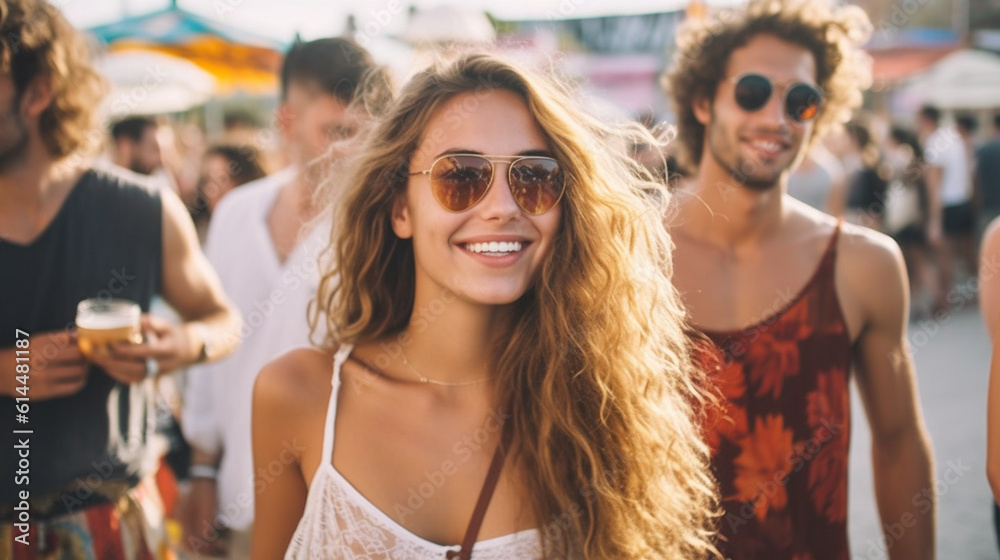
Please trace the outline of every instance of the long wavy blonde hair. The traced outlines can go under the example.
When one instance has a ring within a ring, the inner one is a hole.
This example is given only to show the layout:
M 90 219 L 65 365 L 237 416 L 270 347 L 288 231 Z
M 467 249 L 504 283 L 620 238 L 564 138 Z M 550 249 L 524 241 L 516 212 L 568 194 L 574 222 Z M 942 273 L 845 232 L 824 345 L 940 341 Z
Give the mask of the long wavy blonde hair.
M 367 342 L 400 332 L 410 322 L 414 300 L 414 258 L 411 242 L 394 236 L 390 215 L 393 202 L 406 192 L 410 161 L 431 118 L 442 105 L 459 93 L 503 89 L 521 96 L 542 129 L 567 178 L 559 231 L 531 289 L 513 304 L 515 319 L 494 350 L 493 371 L 499 406 L 512 415 L 508 423 L 514 435 L 513 451 L 526 467 L 526 485 L 550 556 L 567 555 L 567 549 L 550 543 L 569 542 L 575 558 L 600 559 L 700 558 L 716 556 L 713 540 L 717 500 L 698 420 L 703 401 L 703 374 L 693 363 L 680 300 L 671 283 L 671 243 L 661 221 L 668 199 L 667 190 L 627 156 L 630 138 L 620 129 L 584 115 L 561 87 L 493 54 L 474 53 L 438 63 L 414 76 L 388 111 L 368 132 L 338 208 L 330 251 L 336 264 L 323 275 L 311 319 L 315 331 L 325 316 L 326 344 Z

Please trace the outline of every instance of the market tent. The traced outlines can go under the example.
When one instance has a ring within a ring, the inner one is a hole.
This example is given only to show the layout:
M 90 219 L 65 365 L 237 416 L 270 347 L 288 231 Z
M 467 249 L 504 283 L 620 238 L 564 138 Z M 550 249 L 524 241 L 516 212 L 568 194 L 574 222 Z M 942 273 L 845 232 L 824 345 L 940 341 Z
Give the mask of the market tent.
M 103 111 L 112 117 L 118 117 L 134 114 L 160 114 L 182 112 L 206 103 L 216 89 L 216 80 L 211 74 L 191 62 L 159 52 L 139 50 L 107 53 L 96 60 L 96 68 L 111 83 L 111 90 L 105 101 Z
M 984 51 L 969 49 L 963 49 L 946 56 L 936 63 L 925 73 L 913 79 L 903 87 L 901 92 L 905 97 L 918 100 L 922 103 L 932 104 L 944 109 L 962 109 L 966 110 L 991 109 L 1000 107 L 1000 56 Z
M 401 38 L 411 44 L 421 46 L 447 44 L 491 44 L 496 38 L 496 32 L 491 22 L 484 12 L 454 5 L 442 5 L 424 10 L 419 10 L 413 13 Z
M 212 21 L 177 7 L 176 0 L 172 0 L 166 9 L 123 19 L 116 22 L 91 28 L 90 32 L 106 45 L 109 52 L 118 52 L 140 50 L 159 52 L 185 59 L 195 64 L 214 76 L 218 93 L 242 92 L 272 94 L 277 90 L 278 75 L 285 44 L 237 28 Z

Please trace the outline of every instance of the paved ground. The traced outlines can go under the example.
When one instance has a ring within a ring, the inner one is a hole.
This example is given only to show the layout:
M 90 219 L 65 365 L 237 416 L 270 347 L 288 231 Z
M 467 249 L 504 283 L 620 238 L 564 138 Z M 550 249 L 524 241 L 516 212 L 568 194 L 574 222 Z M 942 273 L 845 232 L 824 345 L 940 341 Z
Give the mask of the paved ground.
M 938 511 L 938 558 L 942 560 L 995 560 L 1000 559 L 992 527 L 991 494 L 985 475 L 985 415 L 990 347 L 979 313 L 972 303 L 958 310 L 943 324 L 928 322 L 911 323 L 908 337 L 915 352 L 920 392 L 926 422 L 933 442 L 940 496 Z M 850 473 L 850 495 L 849 518 L 853 560 L 875 560 L 887 558 L 882 545 L 880 523 L 875 508 L 870 465 L 870 435 L 861 405 L 855 392 L 853 400 L 853 426 Z

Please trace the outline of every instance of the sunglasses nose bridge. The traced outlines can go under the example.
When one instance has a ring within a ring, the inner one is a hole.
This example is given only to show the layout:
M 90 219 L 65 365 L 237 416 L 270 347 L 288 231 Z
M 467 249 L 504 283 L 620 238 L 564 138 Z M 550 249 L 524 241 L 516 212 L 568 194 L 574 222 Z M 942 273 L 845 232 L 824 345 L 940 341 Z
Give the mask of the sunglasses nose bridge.
M 483 211 L 489 214 L 500 212 L 504 214 L 520 212 L 520 207 L 514 198 L 510 183 L 510 171 L 513 160 L 509 161 L 501 159 L 494 160 L 490 159 L 491 178 L 486 191 L 477 205 Z
M 772 83 L 770 94 L 765 102 L 756 112 L 780 123 L 786 122 L 789 118 L 786 108 L 787 88 L 777 84 Z

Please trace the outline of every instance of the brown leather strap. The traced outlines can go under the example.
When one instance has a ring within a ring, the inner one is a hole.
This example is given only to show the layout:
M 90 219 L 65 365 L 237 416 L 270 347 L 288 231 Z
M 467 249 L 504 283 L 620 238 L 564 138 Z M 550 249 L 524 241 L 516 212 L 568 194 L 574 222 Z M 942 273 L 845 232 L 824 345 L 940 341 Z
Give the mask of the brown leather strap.
M 477 539 L 480 529 L 503 467 L 506 450 L 510 441 L 509 430 L 504 430 L 500 443 L 495 452 L 471 519 L 459 551 L 448 551 L 446 558 L 450 559 L 471 560 L 472 549 Z

